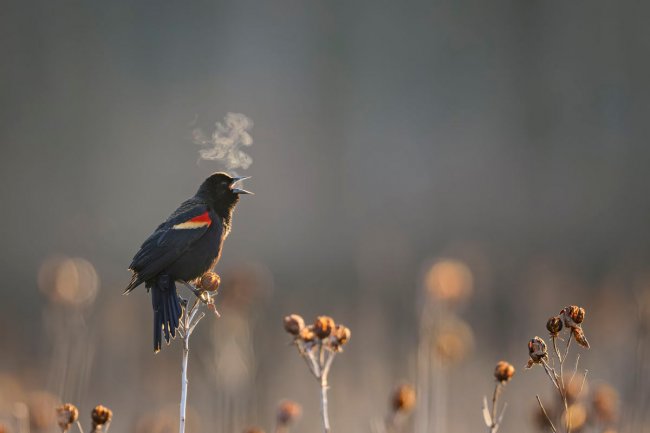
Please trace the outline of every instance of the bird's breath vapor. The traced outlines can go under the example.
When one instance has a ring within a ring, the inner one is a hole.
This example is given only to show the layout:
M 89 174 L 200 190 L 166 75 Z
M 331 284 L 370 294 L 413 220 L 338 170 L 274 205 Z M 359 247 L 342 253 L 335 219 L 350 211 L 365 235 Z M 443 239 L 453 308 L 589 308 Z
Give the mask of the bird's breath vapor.
M 252 163 L 252 157 L 242 149 L 253 145 L 253 139 L 249 132 L 253 125 L 253 121 L 243 114 L 228 112 L 223 121 L 224 122 L 216 122 L 214 131 L 210 136 L 206 135 L 202 129 L 197 128 L 192 131 L 193 142 L 205 148 L 199 150 L 200 160 L 209 160 L 222 162 L 228 170 L 240 169 L 247 169 Z

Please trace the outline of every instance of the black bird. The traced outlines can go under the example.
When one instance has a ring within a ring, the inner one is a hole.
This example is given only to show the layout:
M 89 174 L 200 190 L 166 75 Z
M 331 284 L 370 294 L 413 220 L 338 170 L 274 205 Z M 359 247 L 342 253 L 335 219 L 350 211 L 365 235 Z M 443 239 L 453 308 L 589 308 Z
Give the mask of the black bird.
M 223 241 L 228 235 L 231 228 L 232 214 L 241 194 L 252 194 L 234 185 L 249 177 L 232 177 L 225 173 L 214 173 L 203 182 L 194 196 L 181 204 L 164 223 L 160 224 L 150 237 L 144 242 L 134 257 L 129 269 L 133 272 L 132 278 L 124 293 L 127 294 L 142 283 L 151 291 L 154 314 L 154 351 L 158 352 L 161 347 L 163 330 L 167 344 L 174 337 L 182 312 L 175 284 L 178 280 L 188 282 L 196 279 L 215 266 L 221 255 Z

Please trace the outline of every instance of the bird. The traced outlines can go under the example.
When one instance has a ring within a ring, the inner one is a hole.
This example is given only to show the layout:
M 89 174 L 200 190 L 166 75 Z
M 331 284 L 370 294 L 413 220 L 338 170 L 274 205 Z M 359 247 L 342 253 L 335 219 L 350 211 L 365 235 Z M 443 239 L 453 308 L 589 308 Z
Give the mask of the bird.
M 143 243 L 129 266 L 132 276 L 123 294 L 127 294 L 143 283 L 151 295 L 154 317 L 153 342 L 155 354 L 161 350 L 163 331 L 166 342 L 170 344 L 170 336 L 175 337 L 182 311 L 179 297 L 176 288 L 176 281 L 189 282 L 195 280 L 214 267 L 220 259 L 224 241 L 231 231 L 233 213 L 241 194 L 252 194 L 251 192 L 237 186 L 239 182 L 251 178 L 242 176 L 235 177 L 223 172 L 217 172 L 205 179 L 194 196 L 182 203 Z

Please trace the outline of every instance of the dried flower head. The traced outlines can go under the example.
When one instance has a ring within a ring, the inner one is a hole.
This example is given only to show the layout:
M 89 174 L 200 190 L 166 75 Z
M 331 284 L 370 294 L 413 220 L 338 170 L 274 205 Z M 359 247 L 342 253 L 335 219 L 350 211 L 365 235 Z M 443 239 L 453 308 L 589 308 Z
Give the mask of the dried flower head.
M 575 327 L 571 329 L 572 335 L 578 344 L 587 349 L 591 348 L 590 347 L 588 340 L 587 340 L 583 330 L 579 327 Z
M 573 431 L 578 431 L 584 427 L 587 420 L 587 411 L 585 407 L 582 403 L 574 403 L 567 408 L 569 409 L 565 413 L 562 418 L 564 425 L 570 425 Z
M 575 377 L 565 383 L 565 393 L 568 403 L 571 404 L 579 400 L 581 396 L 588 394 L 589 390 L 589 384 L 584 374 L 582 373 L 576 372 Z
M 327 316 L 320 316 L 315 319 L 314 326 L 314 331 L 317 337 L 321 339 L 327 338 L 335 328 L 335 322 L 331 317 Z
M 350 329 L 343 325 L 338 324 L 335 328 L 330 337 L 331 341 L 331 346 L 333 350 L 338 351 L 342 351 L 341 347 L 347 343 L 351 337 L 351 333 Z
M 301 405 L 294 401 L 288 400 L 284 400 L 279 403 L 276 415 L 277 424 L 284 427 L 289 425 L 298 419 L 299 419 L 302 413 L 302 409 Z
M 619 401 L 618 392 L 612 387 L 603 383 L 594 390 L 592 399 L 592 403 L 596 416 L 602 421 L 606 423 L 611 423 L 617 421 L 618 417 Z
M 77 421 L 79 413 L 77 407 L 70 403 L 66 403 L 56 409 L 58 417 L 58 424 L 64 433 L 70 429 L 71 425 Z
M 112 411 L 106 407 L 102 405 L 97 405 L 92 411 L 91 415 L 92 421 L 93 430 L 99 429 L 104 425 L 110 422 L 112 418 Z
M 407 384 L 401 384 L 394 390 L 391 399 L 391 406 L 394 412 L 396 412 L 405 414 L 411 412 L 415 406 L 416 402 L 416 394 L 414 389 L 411 385 Z
M 315 341 L 317 337 L 314 331 L 314 327 L 313 325 L 309 325 L 302 328 L 299 333 L 299 337 L 302 341 L 306 343 L 310 343 Z
M 564 319 L 564 325 L 568 327 L 576 327 L 580 325 L 584 321 L 585 315 L 585 309 L 580 307 L 573 305 L 563 308 L 560 314 Z
M 216 292 L 220 286 L 221 280 L 220 276 L 213 272 L 207 272 L 201 276 L 199 280 L 197 285 L 199 288 L 209 292 Z
M 550 318 L 549 318 L 547 322 L 546 327 L 552 337 L 556 337 L 561 330 L 562 330 L 563 326 L 562 318 L 559 316 L 555 316 Z
M 283 317 L 283 322 L 285 331 L 295 336 L 298 336 L 305 325 L 304 320 L 300 315 L 294 314 Z
M 512 378 L 515 373 L 515 369 L 513 365 L 505 361 L 499 361 L 496 365 L 494 375 L 497 381 L 504 383 L 508 381 Z
M 537 336 L 529 341 L 528 346 L 529 354 L 530 358 L 526 367 L 527 368 L 531 368 L 534 364 L 538 364 L 548 359 L 547 344 L 539 337 Z

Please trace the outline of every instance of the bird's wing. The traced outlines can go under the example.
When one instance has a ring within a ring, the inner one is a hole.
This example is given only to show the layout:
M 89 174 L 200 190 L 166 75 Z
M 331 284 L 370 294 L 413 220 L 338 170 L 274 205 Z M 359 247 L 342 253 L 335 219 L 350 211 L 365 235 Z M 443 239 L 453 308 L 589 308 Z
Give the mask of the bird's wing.
M 217 217 L 212 215 L 206 204 L 195 200 L 188 200 L 181 205 L 165 222 L 161 224 L 143 244 L 134 257 L 129 269 L 137 273 L 139 281 L 145 281 L 159 273 L 176 260 L 207 232 L 210 226 L 219 221 L 214 221 Z

